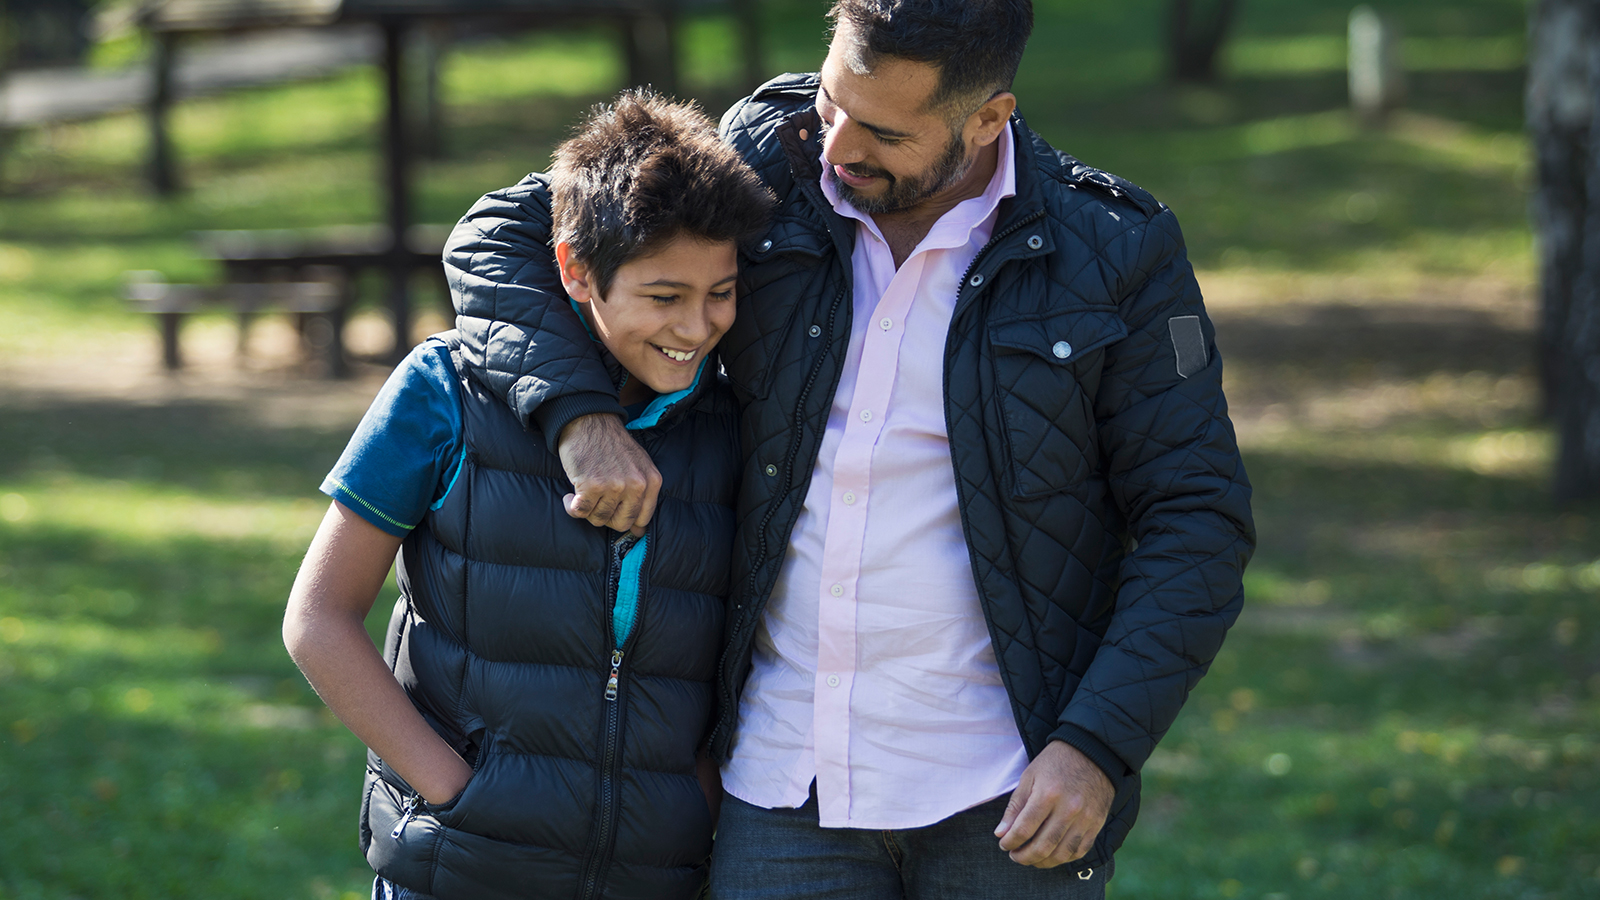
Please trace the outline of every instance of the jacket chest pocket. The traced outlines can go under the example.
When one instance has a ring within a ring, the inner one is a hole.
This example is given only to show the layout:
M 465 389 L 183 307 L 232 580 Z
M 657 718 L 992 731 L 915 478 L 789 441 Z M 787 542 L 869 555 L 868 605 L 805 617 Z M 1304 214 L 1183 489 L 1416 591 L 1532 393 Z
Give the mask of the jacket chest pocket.
M 1024 499 L 1048 495 L 1084 484 L 1099 468 L 1093 404 L 1104 348 L 1128 335 L 1127 327 L 1112 310 L 1077 309 L 1042 315 L 1033 315 L 992 321 L 988 327 L 996 389 L 1010 463 L 1012 496 Z

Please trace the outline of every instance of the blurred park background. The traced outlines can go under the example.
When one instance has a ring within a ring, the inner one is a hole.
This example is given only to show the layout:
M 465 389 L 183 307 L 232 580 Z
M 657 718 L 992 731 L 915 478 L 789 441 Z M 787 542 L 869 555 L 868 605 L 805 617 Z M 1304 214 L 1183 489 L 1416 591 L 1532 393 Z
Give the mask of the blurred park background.
M 1114 898 L 1597 898 L 1600 888 L 1600 520 L 1591 508 L 1557 506 L 1549 489 L 1554 440 L 1542 410 L 1537 361 L 1537 266 L 1528 212 L 1533 172 L 1523 113 L 1528 8 L 1523 0 L 1384 0 L 1378 10 L 1400 27 L 1407 95 L 1380 127 L 1351 115 L 1346 73 L 1348 0 L 1241 0 L 1210 80 L 1173 81 L 1163 34 L 1167 0 L 1036 0 L 1037 26 L 1017 88 L 1023 114 L 1053 145 L 1147 187 L 1179 214 L 1219 333 L 1231 406 L 1255 491 L 1261 546 L 1246 576 L 1247 608 L 1223 653 L 1146 769 L 1146 806 L 1109 890 Z M 183 328 L 184 369 L 165 372 L 154 318 L 125 300 L 124 271 L 158 269 L 173 282 L 218 283 L 224 270 L 197 250 L 195 232 L 383 223 L 383 77 L 370 52 L 312 77 L 181 100 L 169 114 L 179 190 L 162 198 L 149 187 L 146 117 L 138 109 L 9 130 L 0 157 L 0 798 L 0 898 L 364 898 L 371 879 L 354 841 L 363 748 L 320 706 L 281 648 L 278 621 L 296 566 L 327 502 L 315 489 L 384 376 L 393 340 L 382 278 L 362 274 L 346 331 L 351 377 L 328 380 L 285 315 L 259 316 L 241 357 L 231 314 L 194 315 Z M 449 225 L 480 195 L 539 169 L 576 115 L 626 84 L 631 67 L 607 23 L 464 36 L 438 54 L 438 141 L 415 161 L 411 221 Z M 747 89 L 740 21 L 711 8 L 683 16 L 676 50 L 678 94 L 699 98 L 714 115 Z M 822 0 L 760 0 L 763 73 L 814 70 L 825 52 Z M 154 44 L 135 27 L 109 27 L 71 52 L 94 73 L 144 65 Z M 419 277 L 407 341 L 449 325 L 447 298 Z M 115 21 L 111 3 L 83 3 L 95 22 Z M 374 630 L 386 620 L 392 584 L 375 606 Z

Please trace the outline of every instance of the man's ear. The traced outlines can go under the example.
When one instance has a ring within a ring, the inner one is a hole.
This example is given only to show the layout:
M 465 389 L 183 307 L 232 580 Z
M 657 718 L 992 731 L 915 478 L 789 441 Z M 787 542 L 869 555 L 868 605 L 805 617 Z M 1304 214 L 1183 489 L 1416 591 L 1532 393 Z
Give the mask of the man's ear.
M 591 280 L 592 276 L 589 267 L 574 255 L 570 244 L 563 241 L 556 244 L 555 253 L 563 286 L 570 298 L 580 303 L 586 303 L 595 297 Z
M 964 126 L 964 134 L 970 146 L 986 146 L 996 140 L 1017 106 L 1017 100 L 1014 94 L 1008 91 L 1002 91 L 989 99 L 968 118 Z

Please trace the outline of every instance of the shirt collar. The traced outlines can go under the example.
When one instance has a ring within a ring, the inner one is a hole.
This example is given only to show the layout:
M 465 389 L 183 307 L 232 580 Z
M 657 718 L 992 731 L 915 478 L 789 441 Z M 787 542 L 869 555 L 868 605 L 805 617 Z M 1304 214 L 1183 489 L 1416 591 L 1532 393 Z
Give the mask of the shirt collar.
M 995 170 L 983 193 L 960 202 L 941 217 L 920 246 L 956 246 L 965 242 L 971 231 L 990 217 L 1003 199 L 1016 196 L 1016 173 L 1013 130 L 1009 121 L 997 139 L 998 158 Z M 826 175 L 829 165 L 824 157 L 821 162 L 823 173 L 819 184 L 825 197 L 838 214 L 857 221 L 881 238 L 881 232 L 871 216 L 861 211 L 839 196 L 836 186 Z

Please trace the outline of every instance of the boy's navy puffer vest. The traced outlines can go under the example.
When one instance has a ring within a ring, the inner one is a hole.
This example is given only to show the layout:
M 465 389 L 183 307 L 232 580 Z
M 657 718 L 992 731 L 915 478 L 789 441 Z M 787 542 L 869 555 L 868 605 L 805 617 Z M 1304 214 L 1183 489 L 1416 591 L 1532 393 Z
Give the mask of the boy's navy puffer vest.
M 447 495 L 403 544 L 397 571 L 402 594 L 389 628 L 385 657 L 424 717 L 476 770 L 461 796 L 442 806 L 427 804 L 370 752 L 361 821 L 361 843 L 370 863 L 385 878 L 445 900 L 511 898 L 678 898 L 696 894 L 710 848 L 712 823 L 695 775 L 695 759 L 711 720 L 734 524 L 733 499 L 740 463 L 736 438 L 736 406 L 726 388 L 708 373 L 688 396 L 671 405 L 654 425 L 634 431 L 663 475 L 659 506 L 641 547 L 565 514 L 561 499 L 571 488 L 542 435 L 527 432 L 499 396 L 462 377 L 466 462 Z M 613 612 L 618 593 L 637 599 L 636 618 L 619 653 L 613 642 Z M 452 336 L 457 372 L 466 372 Z

